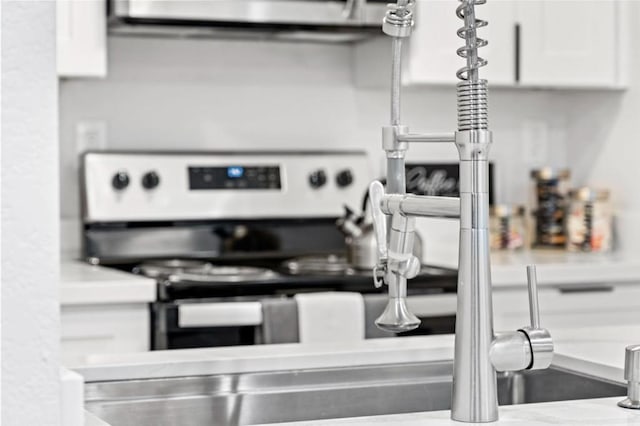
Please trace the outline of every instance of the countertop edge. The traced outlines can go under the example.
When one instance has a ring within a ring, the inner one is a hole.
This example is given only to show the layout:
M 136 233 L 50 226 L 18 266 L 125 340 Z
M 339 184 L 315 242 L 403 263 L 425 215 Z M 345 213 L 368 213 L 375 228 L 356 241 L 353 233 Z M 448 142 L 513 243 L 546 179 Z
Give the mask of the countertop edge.
M 82 305 L 104 305 L 115 304 L 148 303 L 156 301 L 156 280 L 100 266 L 91 265 L 80 260 L 66 260 L 61 263 L 61 271 L 59 293 L 61 307 L 66 307 Z

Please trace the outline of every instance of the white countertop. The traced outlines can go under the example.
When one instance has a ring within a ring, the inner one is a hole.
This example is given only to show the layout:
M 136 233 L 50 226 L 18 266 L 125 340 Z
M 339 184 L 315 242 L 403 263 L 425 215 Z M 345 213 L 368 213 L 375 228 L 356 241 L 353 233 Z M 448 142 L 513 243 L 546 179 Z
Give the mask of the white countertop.
M 73 368 L 84 376 L 86 381 L 99 381 L 144 378 L 171 377 L 296 369 L 329 368 L 333 367 L 449 360 L 453 358 L 453 335 L 407 337 L 392 339 L 373 339 L 348 343 L 296 344 L 264 345 L 162 351 L 128 354 L 98 355 L 89 357 L 86 364 Z M 551 330 L 555 346 L 554 365 L 621 382 L 624 362 L 624 347 L 640 341 L 640 324 L 636 325 L 577 329 Z
M 571 425 L 590 426 L 621 425 L 640 425 L 640 410 L 630 410 L 617 407 L 616 404 L 620 397 L 587 400 L 515 405 L 500 407 L 500 420 L 490 425 L 514 426 Z M 324 426 L 333 425 L 356 426 L 384 425 L 405 426 L 460 426 L 466 424 L 452 421 L 450 417 L 450 411 L 439 411 L 392 415 L 352 418 L 297 422 L 280 423 L 289 426 Z
M 262 345 L 162 351 L 154 351 L 145 353 L 92 355 L 88 357 L 85 365 L 70 367 L 84 376 L 86 381 L 95 381 L 171 377 L 251 372 L 366 365 L 453 359 L 453 335 L 440 335 L 424 337 L 410 337 L 395 339 L 372 339 L 356 342 Z
M 577 329 L 551 330 L 554 341 L 555 349 L 553 364 L 557 366 L 585 373 L 597 377 L 604 378 L 621 383 L 625 383 L 623 375 L 624 369 L 625 347 L 640 342 L 640 324 L 625 326 L 608 326 Z
M 84 412 L 85 421 L 84 422 L 84 426 L 110 426 L 110 425 L 90 412 L 86 410 Z
M 147 303 L 156 300 L 156 282 L 152 279 L 104 267 L 90 265 L 82 261 L 66 260 L 61 263 L 60 302 L 62 306 L 75 305 L 105 304 L 122 303 Z

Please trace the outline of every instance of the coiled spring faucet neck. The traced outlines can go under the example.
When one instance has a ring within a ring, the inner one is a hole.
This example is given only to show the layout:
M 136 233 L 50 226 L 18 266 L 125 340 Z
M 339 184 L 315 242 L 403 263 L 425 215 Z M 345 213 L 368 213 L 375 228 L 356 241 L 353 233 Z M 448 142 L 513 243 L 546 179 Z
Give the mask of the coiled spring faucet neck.
M 478 49 L 487 45 L 487 41 L 477 36 L 477 29 L 487 26 L 487 22 L 476 18 L 475 13 L 475 5 L 485 4 L 487 0 L 463 0 L 456 10 L 457 16 L 464 21 L 464 26 L 458 29 L 457 35 L 465 41 L 465 45 L 457 49 L 457 54 L 461 57 L 466 59 L 466 65 L 458 70 L 456 74 L 461 81 L 457 86 L 458 131 L 473 130 L 488 130 L 488 92 L 487 81 L 479 79 L 479 69 L 487 65 L 487 61 L 478 55 Z
M 475 5 L 481 5 L 486 3 L 486 0 L 462 0 L 460 5 L 456 8 L 456 15 L 464 21 L 464 26 L 457 30 L 457 35 L 465 41 L 465 45 L 457 50 L 457 54 L 466 59 L 467 63 L 465 67 L 459 69 L 456 74 L 460 80 L 466 80 L 474 82 L 478 81 L 478 69 L 486 65 L 488 61 L 478 56 L 478 49 L 487 45 L 487 41 L 477 37 L 477 29 L 488 25 L 487 21 L 477 19 L 475 15 Z

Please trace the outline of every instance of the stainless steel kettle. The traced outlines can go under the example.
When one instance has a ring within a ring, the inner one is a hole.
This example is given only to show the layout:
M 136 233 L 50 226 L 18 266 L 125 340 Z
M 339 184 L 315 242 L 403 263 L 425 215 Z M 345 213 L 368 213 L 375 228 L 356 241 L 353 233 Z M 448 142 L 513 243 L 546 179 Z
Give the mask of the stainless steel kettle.
M 377 256 L 377 245 L 374 231 L 372 223 L 366 220 L 366 209 L 368 202 L 368 197 L 366 194 L 363 203 L 362 214 L 358 215 L 349 207 L 345 205 L 345 215 L 337 220 L 336 224 L 339 230 L 345 235 L 345 239 L 347 251 L 347 260 L 353 268 L 364 270 L 372 270 L 378 261 Z M 413 253 L 418 259 L 422 260 L 422 240 L 416 231 L 414 242 L 414 248 Z

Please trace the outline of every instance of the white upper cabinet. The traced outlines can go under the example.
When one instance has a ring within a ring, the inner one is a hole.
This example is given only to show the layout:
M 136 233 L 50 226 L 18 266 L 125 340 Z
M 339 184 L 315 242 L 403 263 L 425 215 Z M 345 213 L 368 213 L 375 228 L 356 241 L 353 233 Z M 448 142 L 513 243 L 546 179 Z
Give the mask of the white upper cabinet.
M 627 4 L 623 1 L 587 0 L 488 0 L 486 4 L 476 6 L 476 17 L 488 21 L 488 26 L 478 30 L 478 35 L 488 41 L 488 46 L 478 49 L 479 56 L 488 60 L 488 66 L 480 70 L 481 78 L 487 78 L 492 86 L 613 88 L 623 87 L 625 83 L 625 61 L 629 55 L 627 47 L 628 35 L 625 12 Z M 466 63 L 456 55 L 456 50 L 465 43 L 455 33 L 464 23 L 454 14 L 459 2 L 454 0 L 416 0 L 415 26 L 406 55 L 404 84 L 456 84 L 455 72 Z
M 416 5 L 415 25 L 407 55 L 404 78 L 406 84 L 451 84 L 457 82 L 456 71 L 465 65 L 465 60 L 456 54 L 456 50 L 464 44 L 464 40 L 457 36 L 457 30 L 463 26 L 463 21 L 456 16 L 455 9 L 459 3 L 453 0 L 417 0 Z M 488 26 L 478 30 L 478 36 L 485 39 L 490 43 L 479 50 L 479 55 L 488 61 L 488 66 L 481 68 L 481 77 L 489 80 L 492 85 L 513 85 L 515 81 L 515 4 L 510 1 L 488 1 L 486 5 L 479 6 L 476 10 L 477 17 L 489 22 Z
M 57 0 L 57 68 L 59 77 L 105 77 L 107 73 L 107 40 L 106 17 L 106 0 Z
M 486 4 L 476 7 L 477 18 L 488 21 L 488 26 L 478 30 L 478 35 L 488 41 L 488 46 L 479 49 L 479 55 L 488 61 L 488 65 L 480 70 L 480 77 L 488 79 L 491 86 L 522 87 L 597 88 L 621 88 L 626 84 L 626 70 L 630 54 L 628 2 L 609 0 L 487 0 Z M 465 60 L 456 55 L 456 50 L 465 43 L 455 34 L 464 23 L 454 14 L 459 0 L 416 0 L 415 28 L 406 49 L 403 80 L 405 84 L 456 84 L 456 70 L 465 65 Z M 57 0 L 58 16 L 58 72 L 61 77 L 104 77 L 107 73 L 107 43 L 106 0 Z M 376 40 L 357 45 L 355 49 L 355 73 L 358 85 L 388 84 L 389 61 L 383 60 L 390 54 L 390 47 Z
M 456 49 L 461 45 L 461 40 L 456 34 L 456 30 L 460 25 L 460 21 L 454 13 L 455 5 L 451 0 L 418 0 L 415 7 L 415 26 L 410 39 L 410 44 L 406 54 L 405 72 L 403 76 L 403 81 L 408 84 L 417 83 L 450 83 L 455 82 L 455 71 L 463 65 L 462 59 L 455 54 Z
M 513 85 L 516 77 L 516 65 L 515 54 L 516 44 L 514 19 L 516 12 L 515 3 L 508 1 L 493 1 L 489 0 L 486 4 L 478 7 L 476 14 L 478 18 L 488 21 L 488 26 L 477 31 L 480 37 L 489 41 L 487 46 L 479 49 L 479 56 L 485 58 L 488 62 L 487 66 L 479 71 L 482 78 L 488 79 L 491 85 Z
M 518 5 L 518 20 L 521 26 L 520 45 L 520 83 L 524 85 L 541 86 L 561 86 L 598 87 L 617 86 L 623 84 L 620 64 L 625 52 L 621 52 L 623 45 L 624 26 L 622 21 L 624 2 L 596 0 L 519 0 Z

